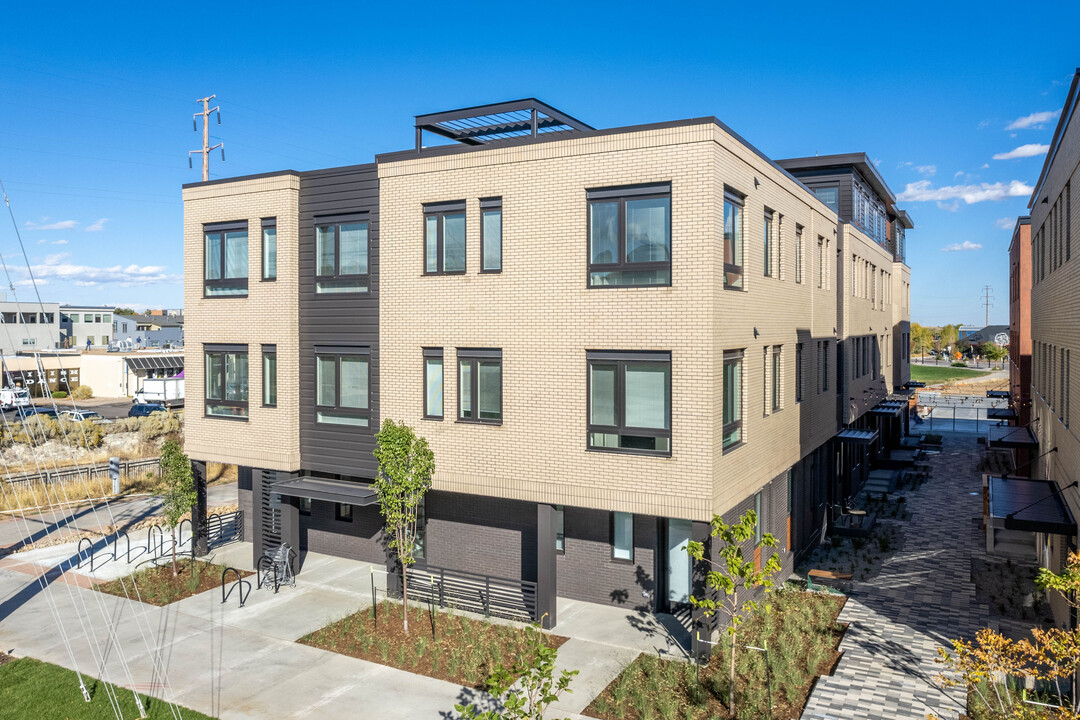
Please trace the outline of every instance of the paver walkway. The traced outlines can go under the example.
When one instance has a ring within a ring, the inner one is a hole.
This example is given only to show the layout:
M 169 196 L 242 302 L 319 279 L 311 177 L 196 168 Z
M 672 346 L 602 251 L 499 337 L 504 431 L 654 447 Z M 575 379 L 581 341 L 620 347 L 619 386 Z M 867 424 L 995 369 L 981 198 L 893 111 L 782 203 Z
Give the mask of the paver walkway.
M 972 556 L 985 556 L 985 541 L 973 519 L 981 516 L 981 475 L 976 468 L 982 452 L 970 434 L 944 433 L 943 453 L 931 456 L 932 478 L 919 489 L 906 493 L 912 516 L 903 526 L 903 544 L 885 564 L 879 576 L 856 584 L 838 620 L 850 624 L 839 649 L 844 653 L 833 676 L 820 678 L 804 711 L 803 720 L 846 719 L 875 720 L 923 720 L 930 711 L 945 719 L 955 719 L 965 706 L 964 689 L 942 690 L 932 682 L 942 669 L 934 663 L 938 647 L 946 645 L 950 638 L 971 637 L 989 622 L 989 608 L 976 600 L 975 587 L 970 581 Z

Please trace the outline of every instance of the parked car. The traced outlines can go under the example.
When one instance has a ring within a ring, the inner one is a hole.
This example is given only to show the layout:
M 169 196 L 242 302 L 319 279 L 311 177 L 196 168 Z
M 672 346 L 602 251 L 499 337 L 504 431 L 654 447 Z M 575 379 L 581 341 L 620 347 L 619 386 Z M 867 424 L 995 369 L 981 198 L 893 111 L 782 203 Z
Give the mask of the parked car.
M 26 405 L 28 406 L 16 407 L 14 415 L 14 419 L 21 420 L 37 415 L 42 415 L 57 419 L 57 411 L 51 408 L 38 407 L 34 405 Z
M 114 422 L 104 417 L 97 412 L 93 411 L 79 410 L 81 411 L 65 410 L 59 412 L 62 419 L 79 422 L 88 420 L 98 424 L 108 424 Z
M 128 413 L 128 417 L 143 417 L 148 416 L 156 412 L 167 412 L 166 406 L 160 404 L 144 403 L 136 403 L 131 406 Z
M 120 352 L 121 348 L 116 344 L 109 344 L 107 348 L 107 352 L 110 353 Z

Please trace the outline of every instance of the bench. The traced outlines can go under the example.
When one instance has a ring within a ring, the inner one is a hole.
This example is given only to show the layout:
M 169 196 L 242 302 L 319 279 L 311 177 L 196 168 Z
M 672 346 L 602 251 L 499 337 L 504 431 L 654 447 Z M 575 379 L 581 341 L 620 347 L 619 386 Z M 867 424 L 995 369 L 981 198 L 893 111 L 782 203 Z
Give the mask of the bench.
M 825 585 L 813 582 L 815 577 L 821 580 L 850 581 L 854 578 L 852 574 L 816 569 L 812 569 L 807 572 L 807 590 L 814 591 L 822 590 L 828 592 L 839 593 L 840 591 Z

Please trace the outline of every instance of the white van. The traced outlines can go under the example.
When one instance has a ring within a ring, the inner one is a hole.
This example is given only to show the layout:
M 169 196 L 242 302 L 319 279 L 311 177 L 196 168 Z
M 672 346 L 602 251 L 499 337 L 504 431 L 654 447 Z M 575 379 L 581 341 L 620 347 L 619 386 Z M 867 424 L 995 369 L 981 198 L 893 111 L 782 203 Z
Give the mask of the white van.
M 14 409 L 18 407 L 26 407 L 31 404 L 30 395 L 28 390 L 20 387 L 10 388 L 6 388 L 0 389 L 0 409 L 6 411 Z

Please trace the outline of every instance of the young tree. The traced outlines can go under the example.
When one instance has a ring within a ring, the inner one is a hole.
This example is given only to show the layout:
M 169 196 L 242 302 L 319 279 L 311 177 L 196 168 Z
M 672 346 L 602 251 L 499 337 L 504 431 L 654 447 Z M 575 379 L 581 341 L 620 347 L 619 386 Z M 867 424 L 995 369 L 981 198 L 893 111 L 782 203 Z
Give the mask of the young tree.
M 753 556 L 748 560 L 743 559 L 743 543 L 757 538 L 758 518 L 755 511 L 749 509 L 735 524 L 729 525 L 716 515 L 712 518 L 710 535 L 718 544 L 719 563 L 705 556 L 705 543 L 692 541 L 687 544 L 687 552 L 694 560 L 706 563 L 708 568 L 705 580 L 706 587 L 715 593 L 722 590 L 724 596 L 719 603 L 714 597 L 697 598 L 691 595 L 690 604 L 701 609 L 706 617 L 711 617 L 719 610 L 726 611 L 730 619 L 727 631 L 731 639 L 729 709 L 732 716 L 736 716 L 735 689 L 735 670 L 738 627 L 743 620 L 742 613 L 756 608 L 756 603 L 751 602 L 740 608 L 738 593 L 760 587 L 771 589 L 774 584 L 774 577 L 781 569 L 779 556 L 773 552 L 759 570 Z M 755 551 L 768 547 L 778 547 L 778 542 L 772 534 L 764 533 L 755 547 Z
M 408 635 L 407 568 L 415 563 L 417 547 L 417 516 L 419 506 L 431 484 L 434 470 L 434 457 L 425 438 L 417 436 L 409 425 L 386 419 L 377 435 L 374 453 L 378 461 L 378 471 L 374 487 L 389 538 L 388 547 L 395 552 L 402 571 L 404 634 Z
M 162 505 L 165 521 L 172 537 L 172 565 L 174 578 L 178 573 L 176 558 L 176 548 L 177 544 L 176 529 L 185 514 L 190 513 L 197 499 L 190 460 L 176 440 L 169 440 L 163 444 L 161 457 Z

